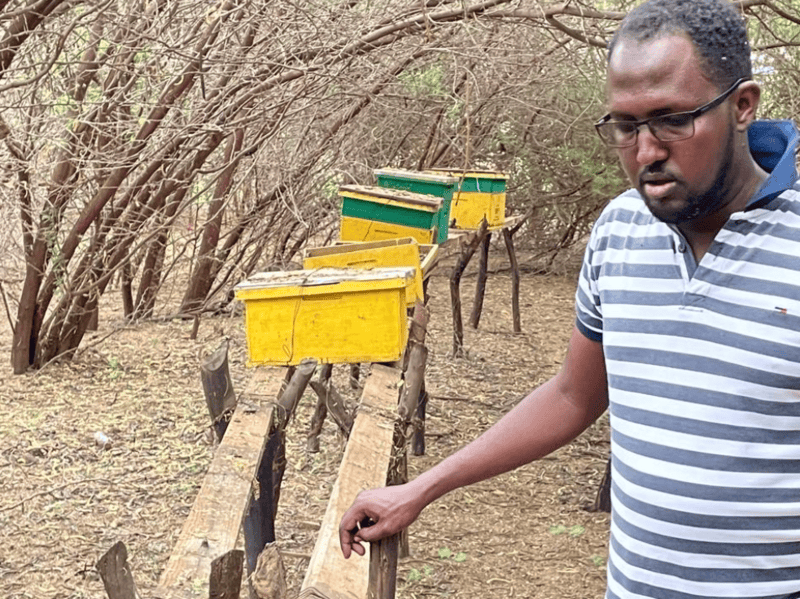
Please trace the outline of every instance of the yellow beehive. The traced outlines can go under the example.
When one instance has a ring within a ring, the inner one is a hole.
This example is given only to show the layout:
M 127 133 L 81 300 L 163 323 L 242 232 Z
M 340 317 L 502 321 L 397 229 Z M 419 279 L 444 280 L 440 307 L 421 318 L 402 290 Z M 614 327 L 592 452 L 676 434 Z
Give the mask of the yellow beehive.
M 463 229 L 477 229 L 485 217 L 490 228 L 503 225 L 505 218 L 506 188 L 508 175 L 494 171 L 447 169 L 440 169 L 425 171 L 435 174 L 459 177 L 459 183 L 458 190 L 454 196 L 449 216 L 454 223 L 454 228 Z
M 420 258 L 420 247 L 414 238 L 401 238 L 388 240 L 306 249 L 302 268 L 309 270 L 331 267 L 336 268 L 349 268 L 370 269 L 382 267 L 413 267 L 415 274 L 414 278 L 409 280 L 409 288 L 406 292 L 406 299 L 409 306 L 413 306 L 417 300 L 424 301 L 423 282 Z
M 412 268 L 377 268 L 372 270 L 338 269 L 260 273 L 235 286 L 235 298 L 245 302 L 245 317 L 249 359 L 249 365 L 296 365 L 308 357 L 324 363 L 386 362 L 399 359 L 407 341 L 406 290 L 416 274 Z
M 340 223 L 340 237 L 342 241 L 386 240 L 407 237 L 411 237 L 423 244 L 430 244 L 434 243 L 437 230 L 418 229 L 394 223 L 387 223 L 342 215 Z

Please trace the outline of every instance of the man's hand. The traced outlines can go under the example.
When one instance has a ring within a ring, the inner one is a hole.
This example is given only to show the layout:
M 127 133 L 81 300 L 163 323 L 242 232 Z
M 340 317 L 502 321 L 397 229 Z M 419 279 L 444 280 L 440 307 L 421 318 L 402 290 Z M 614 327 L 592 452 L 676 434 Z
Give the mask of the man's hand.
M 362 543 L 376 541 L 397 533 L 410 525 L 418 516 L 424 505 L 420 505 L 419 494 L 408 484 L 400 485 L 364 491 L 359 494 L 353 504 L 344 515 L 340 523 L 339 534 L 341 548 L 345 558 L 349 558 L 353 551 L 362 557 L 366 551 Z

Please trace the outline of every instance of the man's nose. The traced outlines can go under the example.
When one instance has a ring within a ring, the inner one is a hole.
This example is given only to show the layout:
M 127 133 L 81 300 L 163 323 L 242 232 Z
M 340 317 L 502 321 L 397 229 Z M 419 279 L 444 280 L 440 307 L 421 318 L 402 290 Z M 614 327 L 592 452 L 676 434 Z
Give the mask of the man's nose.
M 642 124 L 639 128 L 637 140 L 637 160 L 639 165 L 644 166 L 667 159 L 668 151 L 665 143 L 657 139 L 646 124 Z

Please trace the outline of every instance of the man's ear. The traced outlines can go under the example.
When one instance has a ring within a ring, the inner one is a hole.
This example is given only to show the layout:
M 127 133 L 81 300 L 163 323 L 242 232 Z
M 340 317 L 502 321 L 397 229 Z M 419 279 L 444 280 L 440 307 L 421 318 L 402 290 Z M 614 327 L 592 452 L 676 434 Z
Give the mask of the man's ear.
M 734 114 L 737 130 L 746 131 L 752 121 L 755 120 L 761 93 L 760 86 L 756 83 L 752 81 L 745 81 L 739 87 L 735 93 Z

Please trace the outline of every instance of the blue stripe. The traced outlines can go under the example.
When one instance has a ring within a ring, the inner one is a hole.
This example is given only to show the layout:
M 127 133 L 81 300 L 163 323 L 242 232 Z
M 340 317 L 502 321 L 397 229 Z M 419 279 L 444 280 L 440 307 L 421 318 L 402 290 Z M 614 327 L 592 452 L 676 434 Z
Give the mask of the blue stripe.
M 611 434 L 612 440 L 620 446 L 632 453 L 662 461 L 709 470 L 724 472 L 755 473 L 796 474 L 800 473 L 800 459 L 775 459 L 749 458 L 738 456 L 726 456 L 669 447 L 648 441 L 633 438 L 615 430 Z
M 800 566 L 765 569 L 756 568 L 740 569 L 699 567 L 693 568 L 640 556 L 631 552 L 621 545 L 616 539 L 612 538 L 610 542 L 619 556 L 632 566 L 666 575 L 697 582 L 726 584 L 737 583 L 756 583 L 795 580 L 800 580 Z
M 620 276 L 643 279 L 674 280 L 681 281 L 681 270 L 674 264 L 643 264 L 627 262 L 620 262 L 606 261 L 600 266 L 596 267 L 596 271 L 595 275 L 614 277 L 620 277 Z
M 776 342 L 770 339 L 761 339 L 697 323 L 688 323 L 683 321 L 667 320 L 651 320 L 616 318 L 606 323 L 605 332 L 640 333 L 684 338 L 688 340 L 702 340 L 754 353 L 759 355 L 782 359 L 800 364 L 800 346 Z M 800 376 L 800 366 L 798 372 Z
M 796 301 L 800 296 L 800 286 L 797 280 L 793 282 L 779 282 L 762 279 L 757 279 L 728 272 L 722 272 L 699 266 L 694 276 L 700 280 L 729 289 L 774 297 L 776 303 L 781 297 Z M 800 252 L 800 243 L 797 248 Z
M 582 321 L 578 318 L 576 318 L 575 325 L 580 332 L 588 339 L 595 342 L 602 343 L 603 335 L 591 329 L 584 325 Z
M 696 499 L 722 502 L 745 503 L 796 503 L 800 508 L 800 490 L 784 488 L 755 488 L 721 487 L 684 482 L 641 472 L 629 466 L 620 460 L 614 459 L 615 472 L 637 486 L 656 491 Z M 724 548 L 724 553 L 736 555 L 779 555 L 800 553 L 800 541 L 793 543 L 759 545 L 755 544 L 731 545 L 674 539 L 649 532 L 640 532 L 635 534 L 625 529 L 630 536 L 644 540 L 648 537 L 665 539 L 663 542 L 645 541 L 649 543 L 697 553 L 720 553 Z M 617 517 L 616 523 L 620 525 L 622 518 Z M 687 548 L 690 544 L 694 549 Z
M 606 251 L 607 249 L 622 250 L 675 250 L 674 237 L 670 235 L 662 235 L 641 237 L 637 237 L 617 235 L 612 233 L 599 239 L 594 251 Z
M 709 250 L 715 255 L 733 261 L 769 266 L 800 272 L 800 255 L 782 252 L 773 251 L 767 248 L 756 248 L 740 245 L 731 245 L 726 243 L 722 243 Z M 800 231 L 797 231 L 798 243 L 800 246 Z
M 775 531 L 800 530 L 800 516 L 768 517 L 743 516 L 739 517 L 704 515 L 654 506 L 635 499 L 621 491 L 612 478 L 612 505 L 620 504 L 643 516 L 664 522 L 685 526 L 697 528 L 697 537 L 703 537 L 703 529 L 737 531 Z
M 773 326 L 793 331 L 800 332 L 800 315 L 784 314 L 778 310 L 781 306 L 758 307 L 754 306 L 744 306 L 697 295 L 697 304 L 704 309 L 735 319 L 759 325 Z M 662 293 L 649 292 L 640 290 L 629 289 L 617 291 L 603 291 L 601 297 L 601 303 L 610 305 L 615 304 L 620 304 L 653 307 L 681 307 L 688 298 L 688 294 L 666 292 Z M 672 321 L 667 320 L 666 322 L 671 325 Z
M 611 406 L 611 413 L 615 416 L 627 421 L 646 426 L 714 439 L 726 440 L 744 443 L 759 443 L 775 445 L 796 445 L 800 455 L 800 431 L 774 430 L 751 427 L 720 424 L 688 418 L 668 415 L 644 409 L 635 408 L 616 403 Z
M 742 418 L 747 418 L 746 412 L 775 416 L 800 417 L 800 402 L 773 402 L 746 397 L 737 394 L 727 393 L 723 391 L 701 390 L 674 382 L 656 382 L 646 379 L 617 375 L 609 375 L 609 388 L 645 395 L 649 395 L 682 401 L 688 403 L 742 411 Z
M 781 389 L 800 389 L 800 376 L 784 375 L 748 367 L 708 357 L 681 353 L 647 349 L 612 346 L 608 344 L 608 335 L 606 335 L 605 355 L 607 360 L 667 367 L 693 372 L 716 375 L 769 387 Z
M 608 564 L 609 575 L 619 584 L 629 592 L 637 594 L 654 599 L 732 599 L 729 595 L 723 597 L 718 595 L 711 596 L 707 595 L 699 595 L 670 590 L 629 579 L 614 565 L 613 561 Z M 748 597 L 742 594 L 735 599 L 794 599 L 794 594 L 787 596 L 786 594 L 765 596 L 761 595 L 756 596 L 752 595 Z M 607 599 L 619 599 L 621 598 L 609 590 L 607 592 Z

